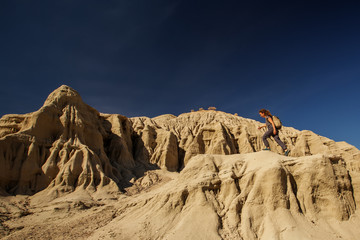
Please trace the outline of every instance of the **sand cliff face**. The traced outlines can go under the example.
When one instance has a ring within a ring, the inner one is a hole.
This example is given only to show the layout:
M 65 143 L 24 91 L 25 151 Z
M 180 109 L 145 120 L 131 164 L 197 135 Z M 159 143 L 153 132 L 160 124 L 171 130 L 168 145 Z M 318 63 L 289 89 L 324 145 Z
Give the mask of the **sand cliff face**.
M 117 209 L 119 217 L 114 219 L 110 224 L 93 235 L 91 239 L 100 239 L 106 236 L 110 230 L 115 237 L 126 239 L 134 238 L 139 239 L 288 239 L 334 239 L 334 230 L 329 226 L 325 227 L 317 225 L 323 219 L 332 219 L 340 221 L 348 221 L 350 217 L 355 211 L 355 205 L 352 193 L 350 176 L 344 167 L 343 162 L 320 155 L 307 156 L 298 158 L 288 157 L 282 157 L 277 154 L 269 152 L 254 153 L 238 155 L 198 155 L 191 159 L 179 176 L 162 187 L 135 198 L 128 204 Z M 353 235 L 349 232 L 350 240 Z
M 54 197 L 63 192 L 72 191 L 79 187 L 93 191 L 100 187 L 111 185 L 115 186 L 121 176 L 111 164 L 104 150 L 103 137 L 106 133 L 102 119 L 97 111 L 83 103 L 78 93 L 69 87 L 63 86 L 49 95 L 43 107 L 34 113 L 23 115 L 7 115 L 1 118 L 0 162 L 2 163 L 0 182 L 2 189 L 11 194 L 33 194 L 47 188 L 53 190 Z
M 15 209 L 31 208 L 34 213 L 45 216 L 39 209 L 50 202 L 70 201 L 90 195 L 83 214 L 90 218 L 94 216 L 94 212 L 84 213 L 95 205 L 106 216 L 107 210 L 100 207 L 105 195 L 117 200 L 107 207 L 113 208 L 111 215 L 100 229 L 94 228 L 93 232 L 80 234 L 83 238 L 162 239 L 203 239 L 317 239 L 334 239 L 338 236 L 348 239 L 358 235 L 360 223 L 356 214 L 360 201 L 360 150 L 344 142 L 336 142 L 309 131 L 301 131 L 288 127 L 283 127 L 279 135 L 291 151 L 290 157 L 283 157 L 281 148 L 270 139 L 271 152 L 262 152 L 263 144 L 261 138 L 264 132 L 257 129 L 262 123 L 223 112 L 211 110 L 185 113 L 178 116 L 164 115 L 154 118 L 141 117 L 131 118 L 116 114 L 102 114 L 84 103 L 76 91 L 66 86 L 62 86 L 49 95 L 44 104 L 37 112 L 21 115 L 5 115 L 0 120 L 0 194 L 9 198 L 15 194 L 27 195 L 26 205 Z M 34 220 L 36 214 L 27 214 L 19 217 L 24 223 L 21 229 L 9 227 L 13 218 L 0 218 L 0 234 L 9 238 L 23 237 L 35 233 L 33 224 L 42 225 Z M 2 216 L 12 216 L 15 211 L 5 200 L 0 207 Z M 70 234 L 61 236 L 69 239 L 75 236 Z M 67 208 L 76 210 L 73 204 Z M 342 226 L 347 232 L 336 227 Z M 46 235 L 35 235 L 40 238 Z

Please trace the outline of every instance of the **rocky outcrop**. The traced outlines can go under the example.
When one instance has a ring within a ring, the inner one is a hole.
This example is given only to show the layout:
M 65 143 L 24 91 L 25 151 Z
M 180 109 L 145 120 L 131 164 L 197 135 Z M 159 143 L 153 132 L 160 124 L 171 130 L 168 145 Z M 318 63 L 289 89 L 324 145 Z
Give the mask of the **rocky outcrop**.
M 360 203 L 360 150 L 344 142 L 336 142 L 309 131 L 299 131 L 290 127 L 283 127 L 280 131 L 280 137 L 291 151 L 289 158 L 282 155 L 282 149 L 270 139 L 271 152 L 261 151 L 263 130 L 257 130 L 262 123 L 219 111 L 207 110 L 182 114 L 178 116 L 167 114 L 155 118 L 141 117 L 130 118 L 117 114 L 103 114 L 84 103 L 78 93 L 68 86 L 62 86 L 49 95 L 42 107 L 36 112 L 20 115 L 5 115 L 0 120 L 0 195 L 29 195 L 33 201 L 40 198 L 44 202 L 68 197 L 70 192 L 77 199 L 85 193 L 93 199 L 98 195 L 100 200 L 108 193 L 121 196 L 116 214 L 108 213 L 109 224 L 91 234 L 93 239 L 114 238 L 186 239 L 293 239 L 297 237 L 303 239 L 335 239 L 339 236 L 350 240 L 359 234 L 360 223 L 357 219 L 356 210 Z M 348 228 L 359 225 L 348 233 L 338 227 Z M 10 214 L 5 207 L 0 209 L 2 215 Z M 0 221 L 0 227 L 9 232 L 8 228 Z M 107 228 L 111 229 L 111 236 L 107 235 Z
M 219 111 L 209 110 L 181 114 L 177 117 L 173 115 L 163 115 L 155 118 L 139 117 L 129 119 L 117 114 L 101 114 L 83 102 L 79 94 L 68 86 L 62 86 L 49 95 L 43 106 L 37 112 L 21 115 L 5 115 L 0 120 L 0 161 L 2 165 L 0 179 L 0 188 L 11 194 L 33 194 L 49 187 L 57 189 L 56 192 L 72 191 L 79 187 L 93 191 L 110 184 L 112 189 L 122 189 L 130 184 L 131 179 L 141 177 L 144 172 L 149 169 L 161 168 L 171 171 L 179 171 L 185 167 L 190 159 L 199 154 L 221 154 L 225 155 L 256 152 L 263 148 L 262 137 L 263 131 L 258 130 L 259 122 Z M 300 131 L 284 126 L 279 134 L 291 151 L 291 156 L 304 156 L 318 154 L 325 154 L 344 159 L 348 170 L 352 173 L 353 181 L 356 186 L 360 185 L 358 173 L 360 153 L 356 148 L 345 143 L 338 143 L 309 131 Z M 274 141 L 269 140 L 273 152 L 282 153 L 281 149 Z M 360 199 L 356 192 L 356 199 Z
M 6 115 L 0 119 L 1 124 L 0 155 L 0 162 L 2 166 L 0 176 L 0 187 L 10 194 L 33 194 L 47 188 L 51 189 L 52 194 L 56 197 L 63 192 L 68 192 L 80 188 L 92 191 L 105 187 L 117 190 L 117 184 L 122 178 L 121 174 L 111 163 L 104 150 L 104 138 L 107 134 L 103 125 L 104 120 L 96 110 L 82 102 L 80 95 L 74 90 L 66 86 L 62 86 L 49 95 L 42 108 L 33 113 L 24 115 Z
M 255 153 L 228 155 L 199 155 L 191 159 L 177 178 L 158 189 L 134 199 L 124 206 L 119 206 L 118 215 L 110 224 L 94 234 L 91 239 L 107 238 L 111 228 L 112 237 L 132 238 L 141 239 L 145 238 L 154 239 L 335 239 L 340 236 L 349 239 L 356 236 L 352 233 L 340 234 L 341 230 L 336 227 L 336 222 L 347 221 L 355 211 L 355 203 L 352 193 L 351 180 L 343 161 L 325 156 L 320 154 L 311 156 L 299 157 L 286 157 L 270 152 L 259 152 Z M 333 225 L 324 226 L 315 224 L 324 219 L 334 219 Z
M 152 136 L 156 136 L 156 131 L 167 131 L 173 133 L 177 139 L 178 145 L 178 159 L 180 170 L 185 166 L 191 158 L 199 154 L 219 154 L 226 155 L 242 153 L 249 153 L 261 151 L 263 147 L 262 136 L 265 130 L 257 130 L 262 123 L 219 111 L 209 110 L 182 114 L 177 117 L 167 115 L 151 119 L 143 117 L 130 119 L 134 128 L 139 136 L 146 135 L 147 129 L 152 129 Z M 335 159 L 341 159 L 344 163 L 346 168 L 350 173 L 353 185 L 360 186 L 360 151 L 354 147 L 344 142 L 336 142 L 330 139 L 318 135 L 309 130 L 299 131 L 290 127 L 283 127 L 280 131 L 280 136 L 283 141 L 291 151 L 290 156 L 296 157 L 309 156 L 319 154 L 323 154 Z M 282 149 L 271 138 L 269 141 L 272 151 L 277 153 L 282 154 Z M 355 194 L 356 203 L 360 205 L 360 192 L 355 190 Z M 150 154 L 148 158 L 152 157 L 151 150 Z

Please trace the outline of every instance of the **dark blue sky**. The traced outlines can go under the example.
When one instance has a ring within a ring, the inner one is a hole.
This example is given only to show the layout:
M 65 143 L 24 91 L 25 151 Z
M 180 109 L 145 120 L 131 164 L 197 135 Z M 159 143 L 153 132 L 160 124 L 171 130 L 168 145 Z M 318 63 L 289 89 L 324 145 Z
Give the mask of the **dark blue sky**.
M 259 108 L 266 108 L 280 117 L 285 125 L 301 130 L 306 129 L 338 141 L 345 141 L 360 148 L 360 96 L 360 2 L 354 1 L 250 1 L 230 0 L 222 1 L 128 0 L 81 1 L 67 0 L 55 1 L 1 0 L 0 5 L 0 114 L 33 112 L 41 107 L 48 94 L 62 84 L 69 85 L 78 91 L 85 102 L 104 113 L 118 113 L 129 117 L 138 116 L 152 117 L 168 113 L 176 115 L 203 107 L 215 106 L 219 110 L 262 121 L 258 115 Z

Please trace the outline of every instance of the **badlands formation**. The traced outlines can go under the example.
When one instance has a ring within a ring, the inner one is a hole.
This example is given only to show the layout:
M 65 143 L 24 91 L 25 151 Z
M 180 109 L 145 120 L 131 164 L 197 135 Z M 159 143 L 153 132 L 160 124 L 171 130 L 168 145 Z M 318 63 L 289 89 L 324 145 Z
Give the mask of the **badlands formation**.
M 279 135 L 292 152 L 286 157 L 274 141 L 270 140 L 271 151 L 261 151 L 263 130 L 256 129 L 263 123 L 215 110 L 207 110 L 182 114 L 178 116 L 164 115 L 153 118 L 141 117 L 129 118 L 116 114 L 103 114 L 84 103 L 76 91 L 67 86 L 62 86 L 49 95 L 43 106 L 36 112 L 20 115 L 5 115 L 0 120 L 0 238 L 7 239 L 222 239 L 359 239 L 360 231 L 359 207 L 360 203 L 360 150 L 344 142 L 336 142 L 309 131 L 299 131 L 290 127 L 282 127 Z

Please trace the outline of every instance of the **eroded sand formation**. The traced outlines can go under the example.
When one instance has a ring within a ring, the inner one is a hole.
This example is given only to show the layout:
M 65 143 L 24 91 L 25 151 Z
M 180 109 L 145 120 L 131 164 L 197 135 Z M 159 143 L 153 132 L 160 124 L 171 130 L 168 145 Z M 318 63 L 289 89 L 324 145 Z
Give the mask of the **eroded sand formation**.
M 360 234 L 360 222 L 357 209 L 360 203 L 360 150 L 344 142 L 336 142 L 309 131 L 301 131 L 288 127 L 282 127 L 280 137 L 292 151 L 289 157 L 281 156 L 282 150 L 274 141 L 270 141 L 272 152 L 263 152 L 262 132 L 256 128 L 263 123 L 219 111 L 207 110 L 182 114 L 178 116 L 164 115 L 154 118 L 141 117 L 131 118 L 116 114 L 102 114 L 84 103 L 76 91 L 66 86 L 62 86 L 49 95 L 42 108 L 35 112 L 21 115 L 5 115 L 0 120 L 0 236 L 6 239 L 25 239 L 31 236 L 38 239 L 276 239 L 356 239 Z

